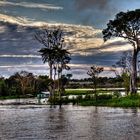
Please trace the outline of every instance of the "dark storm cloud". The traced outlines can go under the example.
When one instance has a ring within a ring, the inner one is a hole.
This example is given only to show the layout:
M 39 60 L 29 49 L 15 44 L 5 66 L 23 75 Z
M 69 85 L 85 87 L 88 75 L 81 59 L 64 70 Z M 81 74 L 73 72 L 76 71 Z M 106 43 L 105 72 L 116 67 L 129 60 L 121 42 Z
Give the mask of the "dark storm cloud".
M 20 65 L 24 64 L 28 65 L 33 64 L 42 64 L 41 58 L 34 58 L 20 57 L 1 57 L 0 55 L 0 66 L 3 66 L 12 65 L 10 66 L 15 65 Z
M 84 24 L 88 24 L 93 25 L 97 27 L 102 27 L 102 26 L 109 18 L 110 17 L 111 17 L 114 12 L 115 14 L 116 9 L 114 4 L 112 4 L 112 0 L 75 0 L 75 2 L 76 8 L 78 13 L 79 11 L 79 15 L 82 16 L 81 19 L 83 23 Z
M 26 54 L 40 54 L 36 51 L 39 50 L 41 47 L 41 45 L 34 39 L 35 31 L 38 30 L 33 27 L 26 27 L 15 24 L 6 23 L 2 22 L 0 22 L 0 27 L 1 25 L 4 29 L 4 31 L 2 32 L 0 32 L 0 55 L 5 54 L 21 54 L 19 55 Z
M 101 53 L 93 55 L 83 56 L 80 55 L 72 56 L 72 63 L 77 64 L 86 64 L 91 65 L 93 64 L 106 66 L 110 66 L 116 63 L 121 56 L 123 52 L 119 51 L 120 52 L 112 52 L 108 53 L 110 52 Z M 83 68 L 85 68 L 84 65 Z
M 75 2 L 78 10 L 84 10 L 90 8 L 96 7 L 100 9 L 105 9 L 109 6 L 108 5 L 109 0 L 76 0 Z

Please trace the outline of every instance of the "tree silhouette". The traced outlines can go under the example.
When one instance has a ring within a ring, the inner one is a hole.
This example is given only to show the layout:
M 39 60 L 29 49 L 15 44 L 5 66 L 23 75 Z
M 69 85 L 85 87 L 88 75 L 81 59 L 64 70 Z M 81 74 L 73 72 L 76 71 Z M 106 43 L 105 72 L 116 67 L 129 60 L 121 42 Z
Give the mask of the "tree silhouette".
M 42 61 L 45 63 L 49 63 L 48 64 L 50 68 L 50 78 L 52 81 L 52 83 L 50 85 L 50 93 L 52 97 L 54 89 L 54 84 L 52 76 L 53 76 L 53 66 L 56 60 L 56 56 L 55 49 L 54 49 L 57 45 L 57 47 L 60 46 L 62 45 L 60 44 L 62 44 L 64 40 L 62 36 L 62 31 L 59 29 L 50 30 L 48 29 L 44 29 L 41 31 L 36 33 L 35 36 L 36 40 L 42 44 L 43 46 L 44 44 L 44 48 L 40 49 L 39 52 L 40 52 L 42 57 Z
M 97 79 L 99 74 L 102 72 L 103 72 L 103 67 L 99 67 L 99 66 L 94 65 L 90 68 L 90 70 L 89 69 L 87 73 L 91 77 L 91 80 L 92 80 L 94 87 L 95 94 L 96 93 Z M 96 95 L 96 94 L 95 95 Z
M 137 69 L 137 57 L 138 53 L 140 50 L 140 16 L 140 9 L 137 9 L 133 11 L 121 12 L 116 15 L 114 20 L 110 20 L 107 25 L 107 28 L 102 31 L 103 35 L 104 41 L 106 41 L 111 38 L 114 37 L 118 37 L 126 39 L 131 45 L 132 43 L 133 48 L 132 61 L 132 69 L 131 78 L 132 80 L 131 93 L 136 93 L 137 91 L 136 87 Z
M 40 50 L 39 52 L 41 53 L 42 59 L 45 64 L 47 61 L 50 68 L 50 79 L 52 79 L 53 71 L 53 65 L 55 60 L 54 59 L 54 55 L 55 55 L 54 51 L 54 47 L 59 46 L 60 46 L 63 41 L 62 35 L 62 31 L 60 29 L 54 30 L 43 29 L 42 31 L 36 33 L 35 36 L 36 40 L 40 42 L 41 44 L 45 46 L 45 47 Z
M 55 81 L 56 74 L 58 74 L 58 92 L 60 89 L 60 81 L 62 74 L 63 69 L 67 69 L 66 70 L 70 69 L 68 65 L 67 65 L 70 61 L 71 60 L 70 55 L 71 54 L 67 51 L 65 42 L 63 37 L 64 35 L 62 31 L 63 30 L 57 29 L 51 30 L 47 30 L 46 29 L 41 32 L 41 33 L 36 33 L 35 37 L 39 42 L 45 46 L 45 47 L 38 51 L 41 53 L 41 54 L 43 62 L 45 63 L 47 62 L 50 68 L 50 79 L 52 79 L 53 81 L 53 73 L 54 75 L 54 79 Z M 55 83 L 54 81 L 52 82 L 50 93 L 51 91 L 51 95 L 54 95 Z M 59 92 L 60 94 L 62 93 L 60 92 Z

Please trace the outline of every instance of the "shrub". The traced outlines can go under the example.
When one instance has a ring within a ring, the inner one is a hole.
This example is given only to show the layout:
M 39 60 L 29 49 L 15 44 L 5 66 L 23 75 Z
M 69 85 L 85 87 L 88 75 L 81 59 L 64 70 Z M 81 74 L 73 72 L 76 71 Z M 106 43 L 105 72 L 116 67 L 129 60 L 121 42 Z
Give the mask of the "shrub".
M 103 95 L 99 95 L 95 98 L 97 98 L 97 100 L 107 100 L 112 99 L 112 95 L 110 94 L 101 94 Z
M 121 97 L 121 93 L 118 91 L 114 91 L 113 96 L 113 97 L 117 98 Z
M 85 95 L 84 99 L 86 100 L 90 100 L 91 98 L 91 96 L 87 94 L 88 95 Z
M 78 100 L 78 101 L 83 99 L 82 95 L 78 95 L 76 99 Z

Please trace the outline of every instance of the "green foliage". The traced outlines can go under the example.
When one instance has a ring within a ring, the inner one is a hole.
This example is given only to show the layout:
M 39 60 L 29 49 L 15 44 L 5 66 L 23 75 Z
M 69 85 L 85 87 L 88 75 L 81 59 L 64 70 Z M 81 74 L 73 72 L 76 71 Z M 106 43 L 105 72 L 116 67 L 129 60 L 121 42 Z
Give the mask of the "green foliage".
M 120 12 L 116 15 L 114 20 L 109 20 L 109 23 L 107 24 L 107 28 L 103 30 L 103 37 L 105 41 L 111 38 L 112 37 L 121 37 L 127 39 L 129 40 L 127 41 L 132 41 L 131 43 L 135 41 L 134 38 L 136 37 L 135 34 L 136 33 L 140 32 L 139 31 L 140 14 L 140 9 L 137 9 L 133 11 L 121 12 Z
M 98 101 L 93 100 L 83 101 L 79 103 L 80 105 L 85 106 L 103 106 L 118 107 L 140 107 L 140 96 L 138 95 L 136 96 L 129 96 L 117 98 L 114 98 L 106 100 L 107 99 L 103 100 L 96 100 Z
M 78 95 L 76 98 L 76 100 L 80 101 L 81 100 L 83 99 L 82 95 Z
M 65 94 L 68 95 L 84 95 L 88 93 L 88 91 L 86 90 L 66 90 Z
M 30 94 L 30 97 L 35 97 L 37 93 L 40 93 L 42 91 L 46 91 L 48 88 L 49 84 L 51 80 L 47 77 L 49 76 L 37 76 L 39 77 L 32 75 L 34 74 L 30 73 L 23 71 L 25 72 L 20 72 L 16 73 L 8 78 L 7 79 L 1 78 L 0 79 L 0 96 L 4 97 L 5 98 L 10 97 L 8 98 L 15 96 L 15 98 L 18 97 L 26 97 L 28 98 Z M 23 95 L 23 91 L 24 89 L 24 93 Z
M 108 100 L 112 99 L 113 96 L 110 94 L 103 94 L 99 95 L 95 98 L 98 100 Z
M 7 95 L 7 91 L 6 88 L 7 90 L 6 84 L 3 78 L 2 80 L 1 78 L 0 83 L 0 96 L 1 96 Z
M 127 73 L 123 73 L 122 75 L 123 81 L 123 83 L 127 96 L 130 90 L 130 75 Z
M 121 97 L 121 93 L 118 91 L 114 91 L 113 96 L 115 98 L 117 98 Z
M 88 70 L 87 74 L 90 76 L 91 80 L 93 83 L 94 89 L 96 93 L 97 82 L 98 80 L 98 76 L 102 71 L 103 73 L 104 68 L 103 70 L 103 67 L 99 67 L 95 65 L 94 65 Z
M 88 100 L 92 99 L 92 96 L 88 94 L 86 94 L 84 98 L 84 100 Z
M 109 20 L 109 22 L 107 24 L 107 28 L 102 31 L 103 35 L 104 42 L 111 38 L 115 37 L 119 37 L 124 39 L 128 41 L 133 47 L 132 54 L 132 64 L 131 81 L 133 82 L 130 82 L 131 86 L 131 93 L 136 93 L 137 91 L 136 85 L 137 81 L 136 82 L 137 76 L 137 60 L 137 56 L 140 50 L 140 41 L 139 43 L 140 38 L 139 33 L 140 35 L 140 27 L 139 29 L 140 21 L 140 9 L 136 9 L 136 10 L 124 12 L 120 12 L 116 15 L 114 20 Z

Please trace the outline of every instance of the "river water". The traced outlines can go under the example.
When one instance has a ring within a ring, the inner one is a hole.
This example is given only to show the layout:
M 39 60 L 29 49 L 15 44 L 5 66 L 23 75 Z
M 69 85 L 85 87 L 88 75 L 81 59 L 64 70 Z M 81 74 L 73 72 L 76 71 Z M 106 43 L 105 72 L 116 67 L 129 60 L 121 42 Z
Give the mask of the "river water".
M 123 109 L 119 108 L 97 107 L 84 107 L 68 105 L 64 106 L 60 109 L 58 107 L 52 108 L 48 106 L 44 105 L 38 106 L 40 105 L 18 105 L 20 106 L 14 105 L 0 105 L 0 140 L 140 140 L 140 109 Z

